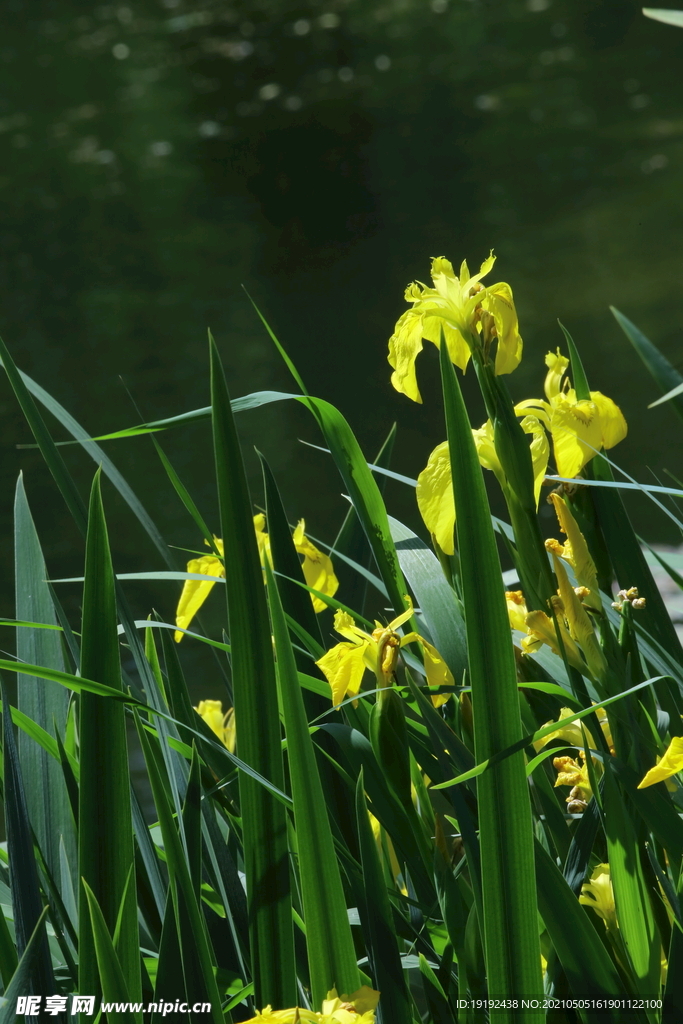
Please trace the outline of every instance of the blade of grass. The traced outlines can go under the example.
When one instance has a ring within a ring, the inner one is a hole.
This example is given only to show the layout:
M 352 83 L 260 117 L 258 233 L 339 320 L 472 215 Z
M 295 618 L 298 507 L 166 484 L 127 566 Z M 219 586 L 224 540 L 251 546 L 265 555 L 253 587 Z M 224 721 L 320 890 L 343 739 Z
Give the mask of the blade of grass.
M 81 696 L 80 721 L 79 877 L 93 892 L 109 929 L 113 931 L 125 895 L 119 950 L 119 957 L 131 1000 L 141 1000 L 140 957 L 135 884 L 128 886 L 130 872 L 134 880 L 134 853 L 125 718 L 125 710 L 122 703 L 84 692 Z M 87 532 L 83 600 L 81 670 L 83 677 L 97 679 L 123 696 L 117 628 L 115 585 L 100 489 L 101 474 L 98 470 L 92 485 Z M 97 947 L 82 889 L 79 895 L 79 991 L 90 994 L 98 991 Z
M 0 1002 L 0 1024 L 14 1024 L 17 1018 L 16 1011 L 17 1000 L 19 996 L 25 995 L 30 988 L 36 962 L 40 958 L 45 940 L 45 920 L 49 907 L 44 907 L 20 959 L 5 990 Z M 10 965 L 12 961 L 8 961 L 6 967 Z
M 465 624 L 453 590 L 448 584 L 437 558 L 422 540 L 396 519 L 389 517 L 389 523 L 401 567 L 410 584 L 427 626 L 433 643 L 448 665 L 457 684 L 461 683 L 467 667 Z
M 230 567 L 226 583 L 235 713 L 239 728 L 239 750 L 242 759 L 282 790 L 284 783 L 279 715 L 269 619 L 245 470 L 225 378 L 214 339 L 210 337 L 212 420 L 217 485 L 225 560 Z M 239 779 L 255 1005 L 292 1006 L 296 1000 L 294 949 L 285 809 L 250 778 L 241 772 Z
M 632 322 L 613 306 L 610 308 L 617 322 L 647 369 L 663 393 L 663 397 L 651 405 L 658 405 L 667 400 L 671 402 L 672 408 L 683 418 L 683 396 L 678 389 L 683 389 L 683 377 L 658 349 Z
M 469 679 L 472 689 L 476 760 L 488 759 L 521 739 L 522 732 L 514 657 L 501 578 L 501 569 L 482 475 L 464 402 L 445 343 L 440 348 L 444 401 L 455 503 L 459 513 L 456 525 L 468 643 Z M 520 751 L 480 777 L 477 788 L 479 811 L 483 904 L 483 924 L 489 991 L 497 997 L 533 996 L 542 992 L 537 916 L 531 810 L 523 756 Z M 514 1017 L 518 1021 L 540 1021 L 544 1015 L 536 1010 L 522 1011 Z
M 368 813 L 361 769 L 356 788 L 356 803 L 357 825 L 363 874 L 363 887 L 365 906 L 359 908 L 366 946 L 371 967 L 374 987 L 382 993 L 377 1018 L 378 1024 L 412 1024 L 413 1018 L 411 1002 L 402 967 L 399 948 L 391 906 L 387 892 L 386 883 Z
M 605 828 L 611 877 L 620 932 L 631 964 L 635 989 L 645 999 L 658 994 L 660 985 L 661 942 L 655 923 L 640 858 L 640 852 L 633 823 L 608 761 L 606 765 L 603 791 Z
M 230 1014 L 224 1016 L 215 976 L 215 965 L 204 919 L 196 898 L 189 867 L 169 800 L 168 791 L 161 772 L 161 758 L 159 753 L 155 753 L 152 742 L 142 724 L 139 715 L 135 712 L 136 723 L 148 773 L 156 810 L 162 835 L 165 856 L 172 888 L 177 886 L 184 898 L 191 925 L 191 938 L 195 945 L 201 967 L 206 998 L 211 1004 L 211 1020 L 216 1024 L 229 1024 Z
M 102 911 L 92 890 L 84 880 L 82 884 L 86 899 L 91 931 L 95 949 L 97 966 L 103 1001 L 120 1003 L 124 1007 L 131 1001 L 137 1001 L 142 997 L 131 989 L 128 977 L 124 972 Z M 129 1010 L 115 1010 L 113 1008 L 108 1011 L 106 1020 L 112 1024 L 133 1024 L 137 1020 L 142 1021 L 142 1013 L 134 1013 Z
M 335 553 L 366 570 L 369 568 L 372 555 L 365 532 L 353 505 L 347 513 L 333 545 Z M 368 593 L 367 576 L 364 582 L 357 574 L 344 571 L 341 580 L 349 602 L 358 606 L 364 612 Z M 396 435 L 396 424 L 393 425 L 374 461 L 375 464 L 383 468 L 389 468 Z M 379 491 L 383 494 L 386 477 L 380 476 L 378 483 Z
M 42 663 L 58 670 L 64 670 L 61 641 L 51 597 L 46 583 L 47 571 L 24 489 L 23 478 L 19 475 L 15 496 L 15 581 L 17 618 L 54 625 L 55 629 L 16 629 L 16 655 L 20 661 Z M 71 817 L 68 796 L 61 767 L 50 755 L 23 731 L 17 741 L 30 818 L 35 835 L 53 877 L 59 877 L 60 839 L 64 842 L 70 864 L 76 864 L 76 836 Z M 17 687 L 17 705 L 22 714 L 53 738 L 56 732 L 64 733 L 69 697 L 63 687 L 23 675 Z
M 32 935 L 37 931 L 43 909 L 32 835 L 20 765 L 11 722 L 10 706 L 7 697 L 4 681 L 0 680 L 3 709 L 3 793 L 9 876 L 17 953 L 20 959 L 28 949 Z M 31 963 L 31 970 L 28 976 L 29 990 L 38 995 L 55 991 L 55 985 L 47 937 L 43 931 Z
M 133 491 L 108 457 L 78 422 L 51 396 L 29 377 L 17 368 L 4 343 L 0 338 L 0 362 L 6 371 L 7 376 L 46 461 L 56 480 L 74 516 L 85 528 L 85 509 L 70 479 L 63 461 L 57 451 L 34 401 L 34 396 L 78 441 L 112 482 L 141 524 L 166 563 L 172 565 L 168 548 L 156 526 Z
M 313 1005 L 317 1007 L 332 987 L 347 993 L 357 991 L 360 981 L 339 868 L 322 789 L 287 627 L 271 567 L 265 564 L 272 626 L 277 659 L 277 673 L 284 716 L 297 842 L 301 891 L 303 904 Z
M 540 842 L 535 840 L 535 853 L 539 911 L 569 982 L 571 992 L 577 995 L 594 999 L 607 996 L 624 996 L 623 983 L 591 920 L 562 876 L 559 869 Z M 604 1024 L 605 1020 L 618 1024 L 623 1018 L 621 1009 L 610 1010 L 606 1007 L 599 1010 L 586 1009 L 586 1019 L 593 1024 Z M 633 1021 L 643 1019 L 638 1015 Z

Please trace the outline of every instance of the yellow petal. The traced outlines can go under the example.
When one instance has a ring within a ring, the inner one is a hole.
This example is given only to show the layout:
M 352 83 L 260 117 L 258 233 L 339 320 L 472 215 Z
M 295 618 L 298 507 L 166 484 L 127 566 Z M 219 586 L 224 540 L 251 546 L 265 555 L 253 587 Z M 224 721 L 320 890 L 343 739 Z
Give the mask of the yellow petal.
M 266 558 L 270 566 L 272 566 L 272 560 L 270 548 L 270 539 L 268 534 L 265 530 L 266 518 L 264 514 L 261 513 L 254 516 L 253 521 L 261 564 L 264 568 Z
M 602 446 L 602 430 L 601 421 L 597 405 L 593 402 L 587 400 L 577 401 L 572 391 L 564 395 L 559 395 L 553 401 L 550 425 L 555 459 L 559 475 L 568 478 L 574 478 Z
M 448 667 L 437 649 L 422 637 L 418 637 L 424 650 L 424 664 L 427 681 L 429 687 L 454 686 L 454 679 Z M 431 694 L 432 705 L 437 708 L 447 702 L 451 694 L 447 693 Z
M 495 448 L 494 433 L 492 422 L 488 420 L 480 428 L 471 430 L 480 464 L 494 473 L 501 484 L 504 485 L 505 481 L 504 473 Z
M 344 997 L 344 1001 L 351 1003 L 359 1014 L 363 1014 L 370 1010 L 374 1010 L 377 1008 L 380 996 L 380 992 L 371 988 L 364 984 L 360 989 L 348 996 Z
M 431 276 L 436 290 L 442 297 L 455 303 L 459 302 L 462 291 L 460 281 L 456 277 L 453 268 L 452 263 L 444 257 L 432 258 L 431 271 Z
M 213 700 L 202 700 L 194 709 L 218 737 L 223 741 L 224 719 L 224 715 L 222 709 L 222 702 Z
M 413 606 L 412 601 L 408 595 L 404 595 L 403 598 L 406 602 L 408 606 L 405 611 L 401 613 L 390 622 L 386 628 L 392 631 L 396 630 L 412 617 L 413 613 Z M 378 622 L 376 625 L 380 625 Z
M 568 537 L 564 546 L 562 556 L 573 568 L 578 584 L 590 590 L 590 595 L 583 600 L 585 604 L 597 611 L 602 609 L 596 568 L 585 539 L 565 500 L 554 492 L 550 494 L 550 500 L 554 506 L 562 532 Z
M 591 399 L 598 409 L 601 424 L 602 446 L 606 449 L 611 448 L 626 437 L 628 429 L 625 419 L 619 408 L 612 400 L 601 393 L 597 392 L 590 392 Z
M 179 643 L 184 634 L 179 630 L 189 628 L 190 623 L 208 596 L 214 585 L 214 581 L 186 580 L 181 594 L 176 613 L 176 625 L 179 629 L 174 635 L 175 641 Z M 207 555 L 197 559 L 190 560 L 187 565 L 187 573 L 197 573 L 217 577 L 225 577 L 225 572 L 223 564 L 217 557 L 211 555 Z
M 405 394 L 415 402 L 421 403 L 422 401 L 417 382 L 415 370 L 415 360 L 423 347 L 422 340 L 422 314 L 417 307 L 406 311 L 400 318 L 396 324 L 394 332 L 389 341 L 389 353 L 388 360 L 394 371 L 391 376 L 391 383 L 396 390 Z
M 549 401 L 554 397 L 560 394 L 562 378 L 565 374 L 569 364 L 568 358 L 562 356 L 558 347 L 556 353 L 548 352 L 545 358 L 545 362 L 548 369 L 545 380 L 544 387 L 545 394 Z
M 448 442 L 442 442 L 430 455 L 427 466 L 418 476 L 416 494 L 419 511 L 429 532 L 434 535 L 441 549 L 448 555 L 454 554 L 455 509 L 452 484 Z
M 425 309 L 423 321 L 423 338 L 432 342 L 439 348 L 442 330 L 451 362 L 464 372 L 471 355 L 470 349 L 459 328 L 446 317 L 446 312 L 439 308 L 433 310 Z M 447 311 L 452 315 L 450 306 Z
M 532 437 L 530 445 L 534 478 L 534 491 L 537 508 L 538 507 L 542 485 L 546 475 L 549 458 L 549 444 L 547 436 L 542 424 L 535 415 L 527 415 L 522 419 L 521 424 L 523 430 Z
M 557 739 L 562 740 L 569 745 L 576 746 L 582 748 L 584 744 L 584 740 L 580 722 L 574 721 L 560 728 L 555 732 L 549 734 L 534 742 L 535 749 L 540 752 L 548 743 Z M 560 709 L 560 715 L 557 721 L 558 723 L 565 719 L 577 713 L 566 707 Z M 593 738 L 588 729 L 586 730 L 589 744 L 591 748 L 596 747 Z M 549 720 L 541 728 L 554 724 Z
M 669 778 L 683 770 L 683 736 L 674 736 L 665 753 L 657 765 L 649 770 L 639 785 L 638 789 L 643 789 Z
M 302 518 L 293 532 L 293 542 L 298 553 L 303 556 L 302 570 L 307 584 L 324 594 L 331 596 L 335 594 L 339 586 L 330 557 L 320 551 L 305 535 L 304 531 L 305 523 Z M 322 612 L 328 607 L 324 601 L 314 595 L 310 595 L 316 613 Z
M 522 591 L 517 591 L 513 592 L 506 592 L 505 595 L 509 619 L 511 628 L 524 632 L 526 631 L 526 618 L 528 611 Z
M 570 634 L 581 646 L 585 661 L 594 679 L 604 680 L 607 670 L 607 663 L 601 648 L 590 617 L 570 583 L 564 565 L 560 559 L 553 553 L 553 562 L 566 618 L 569 625 Z
M 470 285 L 478 282 L 490 272 L 495 264 L 496 258 L 491 249 L 489 256 L 485 259 L 481 265 L 479 273 L 468 279 Z M 466 269 L 467 267 L 466 261 L 462 264 Z
M 510 286 L 503 281 L 488 288 L 481 306 L 493 314 L 498 338 L 495 361 L 495 371 L 496 375 L 511 373 L 520 364 L 523 347 L 522 339 L 519 333 L 518 321 Z
M 531 654 L 543 643 L 550 647 L 553 652 L 561 657 L 554 620 L 541 610 L 535 610 L 528 613 L 525 619 L 528 635 L 521 642 L 521 647 L 524 653 Z M 576 668 L 583 674 L 587 674 L 587 668 L 579 649 L 560 617 L 557 617 L 557 625 L 568 662 Z
M 235 721 L 234 708 L 230 708 L 224 717 L 223 742 L 230 752 L 234 754 L 236 747 L 236 725 Z
M 354 697 L 359 693 L 363 675 L 366 667 L 364 659 L 366 643 L 343 642 L 338 644 L 330 650 L 320 659 L 316 663 L 325 676 L 331 688 L 333 706 L 338 705 L 348 695 Z
M 357 626 L 354 619 L 349 613 L 342 609 L 337 609 L 335 613 L 334 624 L 334 629 L 340 634 L 356 644 L 370 642 L 372 638 L 371 639 L 370 635 Z
M 608 863 L 597 864 L 592 873 L 589 881 L 583 884 L 579 902 L 592 908 L 603 920 L 606 926 L 613 929 L 617 927 L 617 921 L 614 894 L 611 880 L 610 867 Z

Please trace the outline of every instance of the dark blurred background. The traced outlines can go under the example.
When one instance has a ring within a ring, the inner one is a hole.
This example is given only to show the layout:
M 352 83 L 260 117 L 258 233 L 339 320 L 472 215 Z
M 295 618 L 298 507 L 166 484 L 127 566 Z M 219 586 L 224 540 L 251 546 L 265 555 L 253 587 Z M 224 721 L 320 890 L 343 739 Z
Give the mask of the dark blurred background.
M 490 280 L 506 280 L 514 288 L 525 344 L 524 362 L 509 382 L 516 399 L 541 396 L 544 353 L 563 341 L 555 319 L 561 318 L 580 346 L 592 386 L 615 398 L 629 419 L 630 437 L 611 454 L 642 481 L 682 467 L 683 439 L 670 409 L 646 410 L 657 393 L 607 309 L 611 302 L 636 322 L 679 367 L 683 233 L 683 32 L 645 19 L 636 0 L 143 0 L 128 5 L 42 0 L 4 0 L 0 44 L 0 330 L 20 367 L 56 397 L 93 435 L 208 404 L 207 326 L 218 340 L 234 397 L 261 389 L 296 390 L 241 288 L 246 285 L 295 361 L 311 392 L 338 404 L 371 457 L 396 419 L 395 469 L 415 476 L 444 435 L 434 346 L 420 357 L 418 373 L 425 403 L 419 407 L 391 390 L 385 349 L 410 279 L 428 280 L 430 256 L 443 255 L 476 268 L 492 246 L 499 258 Z M 331 541 L 347 507 L 329 458 L 298 443 L 318 440 L 307 413 L 293 403 L 281 403 L 240 417 L 257 503 L 260 482 L 253 444 L 265 453 L 278 477 L 292 522 L 303 516 L 312 535 Z M 12 505 L 16 476 L 22 468 L 52 577 L 80 575 L 83 548 L 38 454 L 16 446 L 32 440 L 4 377 L 0 382 L 2 438 L 0 614 L 13 616 Z M 197 531 L 167 483 L 148 438 L 106 445 L 171 544 L 199 547 Z M 201 424 L 161 439 L 212 528 L 217 528 L 209 429 Z M 109 484 L 105 492 L 116 565 L 121 572 L 162 568 L 160 557 Z M 145 616 L 152 602 L 167 619 L 173 615 L 177 586 L 128 584 L 137 615 Z M 676 540 L 671 524 L 643 501 L 628 500 L 638 529 L 651 541 Z M 412 491 L 392 483 L 387 494 L 392 514 L 420 529 Z M 63 449 L 85 495 L 95 466 L 78 448 Z M 63 584 L 59 593 L 76 614 L 80 587 Z M 217 594 L 211 604 L 220 623 L 223 605 Z

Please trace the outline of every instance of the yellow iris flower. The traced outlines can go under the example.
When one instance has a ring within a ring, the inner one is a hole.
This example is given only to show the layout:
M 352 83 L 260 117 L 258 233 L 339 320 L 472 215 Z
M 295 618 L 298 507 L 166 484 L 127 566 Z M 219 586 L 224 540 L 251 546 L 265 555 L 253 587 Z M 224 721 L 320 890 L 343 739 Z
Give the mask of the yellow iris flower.
M 395 389 L 417 402 L 422 402 L 416 379 L 415 362 L 425 339 L 439 347 L 442 330 L 452 363 L 464 371 L 470 358 L 472 340 L 482 334 L 485 348 L 496 337 L 495 374 L 511 373 L 521 361 L 522 345 L 511 289 L 506 283 L 499 283 L 484 287 L 480 282 L 492 269 L 496 258 L 492 254 L 482 263 L 479 273 L 471 276 L 466 261 L 461 264 L 460 273 L 456 276 L 452 264 L 444 257 L 432 259 L 431 274 L 434 288 L 414 281 L 406 290 L 404 299 L 413 305 L 399 319 L 389 343 L 389 362 L 393 369 L 391 381 Z
M 274 1011 L 269 1005 L 245 1024 L 310 1024 L 375 1024 L 375 1010 L 378 1004 L 380 993 L 365 985 L 350 996 L 339 997 L 335 989 L 331 990 L 322 1004 L 322 1013 L 296 1007 L 284 1010 Z
M 669 746 L 657 765 L 648 771 L 637 788 L 642 789 L 666 780 L 683 771 L 683 736 L 674 736 Z
M 416 494 L 419 511 L 428 529 L 446 554 L 454 554 L 454 531 L 456 516 L 452 483 L 448 441 L 437 446 L 431 454 L 426 467 L 418 476 Z M 548 462 L 549 447 L 545 431 L 536 417 L 531 415 L 523 417 L 521 424 L 524 431 L 531 436 L 531 451 L 537 505 Z M 504 489 L 507 483 L 495 449 L 493 424 L 488 420 L 481 428 L 473 429 L 472 433 L 480 463 L 483 467 L 492 471 Z
M 592 908 L 595 913 L 603 920 L 608 931 L 613 931 L 618 927 L 617 922 L 615 902 L 609 863 L 601 863 L 594 868 L 589 881 L 583 884 L 579 902 Z
M 429 686 L 454 686 L 453 676 L 437 650 L 415 631 L 402 636 L 395 631 L 413 615 L 412 603 L 407 597 L 410 607 L 386 626 L 376 621 L 372 635 L 359 628 L 348 613 L 340 609 L 335 614 L 334 629 L 346 639 L 332 648 L 316 663 L 322 671 L 331 687 L 333 705 L 338 705 L 347 695 L 354 698 L 359 694 L 364 673 L 368 669 L 374 673 L 379 687 L 391 686 L 400 648 L 414 641 L 419 641 L 423 647 L 425 672 Z M 433 704 L 436 708 L 448 700 L 449 694 L 436 694 L 431 696 Z
M 234 708 L 230 708 L 224 715 L 222 708 L 222 702 L 213 700 L 202 700 L 194 709 L 206 723 L 231 753 L 235 752 L 236 738 Z
M 524 415 L 530 410 L 543 424 L 551 435 L 556 466 L 560 476 L 574 478 L 599 450 L 612 448 L 627 435 L 627 424 L 618 406 L 609 398 L 597 391 L 590 391 L 590 400 L 579 400 L 565 375 L 570 361 L 558 352 L 547 354 L 545 362 L 548 368 L 544 388 L 547 400 L 533 399 L 522 401 L 514 408 L 518 415 Z
M 571 585 L 562 562 L 553 554 L 554 567 L 559 586 L 558 593 L 550 599 L 555 613 L 555 620 L 541 610 L 527 611 L 522 592 L 513 592 L 506 594 L 508 613 L 512 628 L 519 629 L 523 619 L 527 634 L 521 641 L 521 648 L 524 653 L 532 655 L 543 643 L 549 646 L 554 653 L 561 656 L 558 632 L 567 661 L 581 673 L 599 681 L 604 679 L 608 667 L 589 615 L 583 605 L 581 597 Z M 580 593 L 586 588 L 578 588 Z
M 292 534 L 295 549 L 303 558 L 302 569 L 307 585 L 329 596 L 333 596 L 339 585 L 329 556 L 319 551 L 305 535 L 305 521 L 301 519 Z M 202 580 L 186 580 L 181 594 L 176 613 L 176 625 L 178 629 L 174 635 L 176 642 L 180 642 L 183 636 L 182 629 L 186 629 L 207 598 L 215 583 L 214 579 Z M 222 558 L 224 552 L 222 539 L 214 537 L 214 542 L 221 558 L 212 554 L 189 560 L 186 572 L 221 578 L 225 578 L 225 570 Z M 265 559 L 271 566 L 270 540 L 265 528 L 265 515 L 259 514 L 253 518 L 261 564 L 265 566 Z M 314 610 L 318 613 L 326 609 L 327 605 L 318 597 L 311 595 Z
M 534 742 L 534 746 L 537 752 L 544 748 L 548 743 L 559 739 L 572 746 L 583 748 L 584 741 L 580 721 L 572 721 L 556 731 Z M 610 750 L 614 752 L 613 742 L 609 723 L 605 709 L 601 708 L 595 712 L 601 729 Z M 558 723 L 576 713 L 569 708 L 564 706 L 560 711 L 560 715 L 557 721 Z M 592 749 L 596 748 L 595 740 L 584 722 L 584 726 L 589 744 Z M 543 728 L 554 723 L 549 721 L 544 724 Z

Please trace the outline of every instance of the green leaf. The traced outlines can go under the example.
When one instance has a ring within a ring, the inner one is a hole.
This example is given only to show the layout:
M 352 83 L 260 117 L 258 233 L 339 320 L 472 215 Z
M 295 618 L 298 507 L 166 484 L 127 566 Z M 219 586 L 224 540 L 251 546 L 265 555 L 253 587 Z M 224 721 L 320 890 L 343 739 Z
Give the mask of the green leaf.
M 413 1017 L 410 999 L 402 967 L 394 920 L 376 844 L 369 818 L 364 789 L 362 770 L 356 786 L 356 804 L 357 822 L 363 877 L 364 906 L 358 906 L 372 974 L 374 988 L 380 991 L 381 997 L 377 1013 L 378 1024 L 412 1024 Z
M 569 982 L 571 992 L 579 996 L 594 998 L 624 995 L 623 983 L 616 968 L 599 937 L 595 926 L 564 879 L 558 868 L 540 842 L 535 840 L 535 855 L 539 911 Z M 587 1020 L 596 1024 L 610 1020 L 617 1024 L 624 1018 L 620 1010 L 585 1011 Z
M 38 874 L 21 770 L 13 732 L 4 682 L 0 681 L 3 709 L 3 768 L 5 829 L 7 837 L 7 853 L 9 861 L 9 877 L 17 952 L 21 958 L 29 946 L 31 936 L 37 933 L 43 910 Z M 43 932 L 37 942 L 38 946 L 33 957 L 29 977 L 29 990 L 36 994 L 53 993 L 55 984 L 47 938 Z
M 447 582 L 437 558 L 422 540 L 396 519 L 389 517 L 389 523 L 401 567 L 412 589 L 426 625 L 429 638 L 442 656 L 450 669 L 457 686 L 461 684 L 467 665 L 465 623 L 454 592 Z
M 343 570 L 340 576 L 340 581 L 349 603 L 357 606 L 361 611 L 365 610 L 368 591 L 367 583 L 371 582 L 375 587 L 384 585 L 367 569 L 372 557 L 371 549 L 355 508 L 351 505 L 344 519 L 333 545 L 333 553 L 346 564 L 351 566 L 357 570 L 353 574 Z M 393 452 L 396 435 L 396 424 L 393 425 L 374 461 L 375 466 L 387 469 Z M 381 475 L 377 485 L 382 495 L 386 478 Z M 364 580 L 358 576 L 365 576 Z
M 31 986 L 31 980 L 34 976 L 36 963 L 43 954 L 43 949 L 45 941 L 45 921 L 49 908 L 45 907 L 42 911 L 22 955 L 0 1000 L 0 1024 L 14 1024 L 17 1018 L 16 1011 L 17 1000 L 19 996 L 26 995 Z M 13 961 L 7 960 L 6 967 L 10 966 Z M 43 994 L 40 989 L 36 994 Z
M 125 718 L 125 709 L 120 702 L 84 692 L 81 697 L 80 722 L 79 877 L 93 892 L 107 927 L 113 932 L 122 902 L 125 898 L 118 954 L 131 1001 L 141 1000 L 140 956 L 135 885 L 127 886 L 130 874 L 134 877 L 134 853 Z M 101 473 L 97 471 L 93 482 L 88 518 L 83 599 L 81 670 L 83 676 L 99 681 L 123 697 L 117 628 L 115 584 L 100 490 Z M 97 947 L 81 892 L 79 898 L 79 991 L 88 994 L 98 992 Z
M 91 933 L 93 937 L 97 966 L 103 1001 L 121 1004 L 121 1009 L 109 1009 L 106 1018 L 110 1024 L 133 1024 L 137 1020 L 142 1020 L 142 1013 L 132 1013 L 129 1009 L 122 1009 L 131 1001 L 139 1002 L 141 995 L 137 993 L 134 981 L 132 987 L 122 967 L 101 908 L 90 886 L 83 879 L 82 884 L 87 903 Z M 86 910 L 83 906 L 82 913 Z
M 507 612 L 501 581 L 501 569 L 482 475 L 465 406 L 446 345 L 440 345 L 440 358 L 455 504 L 460 511 L 456 525 L 467 636 L 477 762 L 488 759 L 522 739 L 515 664 Z M 479 813 L 483 901 L 483 924 L 489 991 L 502 997 L 541 993 L 540 956 L 536 909 L 532 819 L 522 751 L 480 776 L 477 786 Z M 542 1020 L 543 1014 L 531 1009 L 514 1016 L 518 1022 Z
M 10 932 L 4 912 L 0 907 L 0 976 L 2 980 L 3 989 L 7 988 L 16 969 L 18 964 L 17 952 L 15 946 L 14 940 Z
M 171 891 L 180 890 L 173 897 L 176 910 L 176 927 L 181 926 L 177 908 L 177 898 L 180 893 L 184 899 L 191 927 L 191 937 L 196 946 L 197 954 L 201 968 L 206 999 L 211 1003 L 211 1020 L 216 1024 L 225 1024 L 215 976 L 215 965 L 205 921 L 196 896 L 187 858 L 173 814 L 168 793 L 168 780 L 164 780 L 162 773 L 163 762 L 160 753 L 155 748 L 136 711 L 135 719 L 149 777 L 152 793 L 162 835 L 164 852 L 169 873 Z
M 301 564 L 293 542 L 285 511 L 275 479 L 265 457 L 258 453 L 262 465 L 266 503 L 267 523 L 273 571 L 280 576 L 278 590 L 285 613 L 289 616 L 319 644 L 322 644 L 322 636 L 318 619 L 311 598 L 304 590 L 305 580 Z M 297 661 L 299 670 L 310 667 L 310 662 L 304 663 Z M 324 706 L 320 705 L 316 710 L 321 712 Z
M 683 396 L 679 393 L 683 385 L 683 377 L 669 361 L 645 335 L 627 318 L 614 307 L 610 308 L 619 325 L 664 395 L 649 408 L 670 400 L 674 409 L 679 415 L 683 416 Z M 652 11 L 649 16 L 659 13 L 678 15 L 682 13 L 673 11 L 665 12 L 656 12 Z
M 572 379 L 577 399 L 580 400 L 590 400 L 590 391 L 583 365 L 578 351 L 572 337 L 562 323 L 558 320 L 559 325 L 564 335 L 569 351 Z
M 453 1017 L 442 987 L 425 956 L 420 952 L 419 957 L 419 967 L 425 994 L 430 1013 L 430 1024 L 451 1024 Z
M 633 822 L 630 817 L 627 805 L 612 773 L 610 761 L 606 764 L 603 795 L 605 829 L 609 862 L 619 928 L 631 965 L 635 988 L 644 999 L 659 991 L 661 962 L 661 942 L 654 918 L 642 866 L 640 862 L 640 851 Z
M 239 749 L 242 760 L 283 790 L 284 782 L 279 715 L 269 619 L 245 471 L 224 374 L 214 340 L 210 336 L 212 420 L 217 486 L 225 561 L 230 567 L 226 582 L 235 714 L 239 727 Z M 244 843 L 244 864 L 248 900 L 252 967 L 256 1005 L 291 1006 L 296 1003 L 296 992 L 286 816 L 284 808 L 251 778 L 240 772 L 239 784 Z
M 19 660 L 30 663 L 41 663 L 58 670 L 64 670 L 60 633 L 49 589 L 46 583 L 47 571 L 24 489 L 23 479 L 20 474 L 15 495 L 15 573 L 16 611 L 18 618 L 53 625 L 54 630 L 17 628 L 16 633 L 16 655 Z M 38 843 L 53 877 L 59 877 L 60 839 L 64 842 L 70 864 L 76 865 L 76 839 L 66 787 L 56 748 L 53 757 L 23 731 L 17 739 L 30 819 Z M 56 732 L 63 734 L 66 724 L 69 696 L 65 689 L 54 683 L 48 683 L 35 677 L 23 676 L 17 686 L 17 702 L 19 711 L 53 739 Z
M 139 521 L 167 564 L 171 564 L 168 548 L 157 528 L 132 490 L 108 457 L 78 422 L 51 396 L 29 377 L 17 368 L 4 343 L 0 338 L 0 360 L 45 460 L 80 528 L 85 531 L 85 508 L 33 399 L 33 395 L 72 434 L 112 482 Z
M 676 662 L 683 660 L 683 650 L 661 595 L 652 575 L 619 493 L 615 490 L 596 487 L 590 491 L 605 542 L 620 588 L 638 587 L 640 596 L 646 598 L 646 606 L 639 613 L 639 623 L 660 643 Z M 598 454 L 586 467 L 586 474 L 597 480 L 613 481 L 613 475 L 607 460 Z
M 315 398 L 299 398 L 301 402 L 311 409 L 320 427 L 362 526 L 374 556 L 381 577 L 387 589 L 392 605 L 397 615 L 405 610 L 404 596 L 407 591 L 392 538 L 385 506 L 379 488 L 371 470 L 347 421 L 335 407 L 325 401 Z
M 284 716 L 297 842 L 300 881 L 303 905 L 313 1006 L 319 1006 L 329 990 L 335 986 L 339 992 L 352 993 L 360 987 L 360 979 L 334 843 L 297 675 L 296 665 L 278 592 L 270 566 L 265 563 L 272 625 L 277 659 L 277 672 Z
M 683 27 L 683 11 L 679 10 L 665 9 L 655 9 L 643 8 L 643 14 L 647 17 L 653 20 L 677 27 Z

